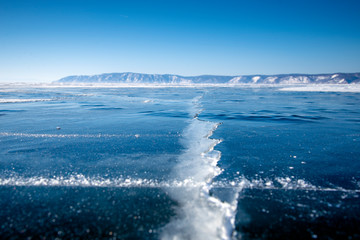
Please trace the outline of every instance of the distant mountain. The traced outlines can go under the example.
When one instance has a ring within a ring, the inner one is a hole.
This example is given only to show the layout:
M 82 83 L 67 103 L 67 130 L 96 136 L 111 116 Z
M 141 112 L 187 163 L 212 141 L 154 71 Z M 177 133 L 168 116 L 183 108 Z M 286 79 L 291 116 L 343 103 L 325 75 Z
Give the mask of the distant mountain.
M 269 75 L 253 75 L 231 76 L 206 75 L 196 76 L 184 76 L 168 74 L 146 74 L 125 72 L 127 73 L 110 73 L 95 75 L 82 75 L 70 76 L 60 79 L 54 83 L 112 83 L 137 84 L 360 84 L 360 73 L 345 73 L 323 74 L 291 74 Z

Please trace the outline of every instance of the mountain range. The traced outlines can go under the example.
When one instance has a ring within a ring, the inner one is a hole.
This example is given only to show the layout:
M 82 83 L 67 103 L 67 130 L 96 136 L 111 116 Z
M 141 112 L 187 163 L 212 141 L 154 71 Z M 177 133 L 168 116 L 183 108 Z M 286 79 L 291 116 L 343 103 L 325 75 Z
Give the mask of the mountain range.
M 246 75 L 232 76 L 210 75 L 190 76 L 186 76 L 167 74 L 149 74 L 127 72 L 123 73 L 107 73 L 96 75 L 80 75 L 68 76 L 55 81 L 55 83 L 67 83 L 71 84 L 82 83 L 111 83 L 134 84 L 172 84 L 176 85 L 197 84 L 360 84 L 360 73 L 344 73 L 322 74 L 290 74 L 268 75 Z

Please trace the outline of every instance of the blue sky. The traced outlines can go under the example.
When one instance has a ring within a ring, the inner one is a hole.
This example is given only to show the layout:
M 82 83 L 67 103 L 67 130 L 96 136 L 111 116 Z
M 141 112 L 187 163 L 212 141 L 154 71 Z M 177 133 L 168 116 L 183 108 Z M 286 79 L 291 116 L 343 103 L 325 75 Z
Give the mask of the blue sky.
M 80 1 L 56 0 L 36 1 L 0 0 L 0 81 L 6 82 L 23 81 L 52 81 L 68 75 L 78 75 L 114 72 L 167 73 L 185 75 L 218 74 L 225 75 L 295 73 L 360 72 L 360 1 L 335 0 L 240 0 L 234 1 L 226 0 L 190 1 L 186 0 L 148 1 L 131 0 L 127 1 L 92 0 Z

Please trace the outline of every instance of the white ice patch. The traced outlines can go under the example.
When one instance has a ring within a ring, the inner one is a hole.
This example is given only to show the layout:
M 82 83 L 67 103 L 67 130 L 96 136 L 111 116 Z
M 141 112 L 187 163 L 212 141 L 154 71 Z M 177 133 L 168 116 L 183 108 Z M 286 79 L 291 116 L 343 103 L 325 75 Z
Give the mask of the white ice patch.
M 0 132 L 0 137 L 11 137 L 32 138 L 131 138 L 148 137 L 168 137 L 171 135 L 169 134 L 117 134 L 105 134 L 101 133 L 95 134 L 56 134 L 34 133 L 24 133 L 4 132 Z M 176 136 L 180 136 L 180 134 L 175 133 Z M 58 127 L 56 129 L 60 128 L 61 129 L 62 128 Z
M 221 181 L 213 183 L 213 187 L 220 188 L 230 188 L 237 187 L 241 189 L 256 189 L 283 190 L 306 191 L 332 192 L 341 192 L 352 193 L 356 194 L 360 193 L 360 189 L 347 189 L 340 187 L 335 186 L 330 188 L 328 187 L 317 186 L 303 179 L 297 179 L 293 177 L 276 177 L 272 179 L 265 178 L 265 179 L 258 178 L 249 180 L 243 176 L 239 176 L 239 177 L 229 182 L 227 181 Z
M 4 132 L 0 132 L 0 136 L 7 137 L 16 137 L 43 138 L 90 138 L 115 137 L 134 136 L 132 135 L 124 135 L 106 134 L 100 134 L 102 133 L 96 134 L 51 134 L 31 133 L 22 133 Z
M 116 178 L 105 178 L 97 176 L 86 176 L 82 174 L 74 174 L 66 176 L 54 176 L 50 177 L 40 176 L 25 177 L 14 174 L 14 175 L 6 177 L 0 177 L 0 186 L 49 186 L 72 187 L 105 187 L 120 188 L 124 187 L 139 188 L 162 188 L 171 189 L 180 193 L 187 193 L 197 189 L 204 188 L 204 182 L 197 182 L 190 178 L 181 180 L 173 180 L 161 181 L 152 179 L 125 177 L 121 176 Z M 243 177 L 230 181 L 216 182 L 212 183 L 211 187 L 216 188 L 229 188 L 238 190 L 247 189 L 291 190 L 310 191 L 338 192 L 355 193 L 360 193 L 360 183 L 356 182 L 358 189 L 346 189 L 334 186 L 332 188 L 316 186 L 302 179 L 293 179 L 288 177 L 280 178 L 275 178 L 274 180 L 266 179 L 258 179 L 248 180 Z M 220 203 L 225 206 L 235 211 L 233 207 L 229 206 L 225 203 Z M 239 191 L 236 191 L 236 195 L 232 197 L 236 201 Z M 209 201 L 218 202 L 208 195 Z M 235 202 L 229 205 L 234 206 Z
M 46 177 L 42 176 L 24 177 L 20 176 L 0 177 L 0 186 L 50 186 L 73 187 L 123 187 L 146 188 L 195 188 L 200 186 L 202 184 L 193 181 L 190 179 L 186 179 L 182 181 L 159 181 L 151 179 L 147 179 L 126 177 L 111 178 L 95 177 L 86 176 L 82 174 L 74 174 L 67 176 L 60 176 Z
M 34 102 L 38 102 L 51 101 L 54 99 L 0 99 L 0 103 L 21 103 Z
M 350 84 L 348 85 L 310 85 L 294 87 L 287 87 L 279 89 L 280 91 L 284 91 L 303 92 L 360 92 L 360 85 Z

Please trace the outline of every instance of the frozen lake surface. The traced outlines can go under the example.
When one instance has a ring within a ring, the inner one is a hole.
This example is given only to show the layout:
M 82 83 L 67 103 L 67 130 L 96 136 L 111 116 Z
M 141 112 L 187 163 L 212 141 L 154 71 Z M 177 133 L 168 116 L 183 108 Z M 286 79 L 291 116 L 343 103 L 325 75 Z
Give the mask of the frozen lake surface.
M 109 239 L 360 239 L 360 94 L 348 87 L 336 89 L 327 87 L 318 92 L 314 87 L 295 88 L 273 87 L 180 87 L 168 88 L 66 87 L 62 88 L 23 86 L 1 86 L 0 91 L 0 234 L 2 239 L 46 238 L 74 239 L 78 238 Z

